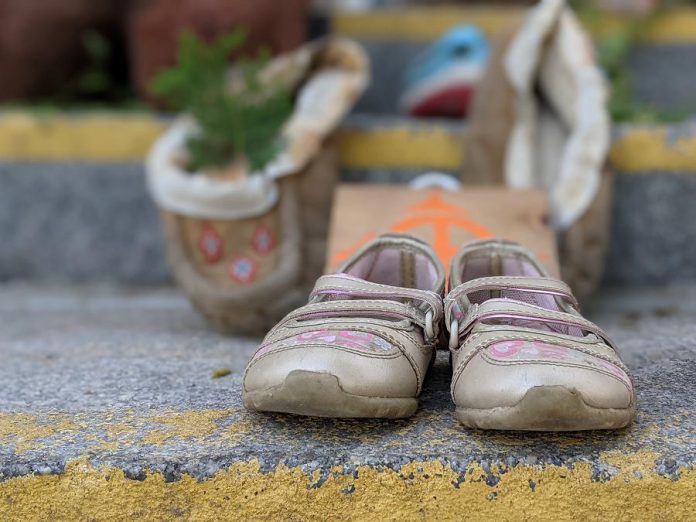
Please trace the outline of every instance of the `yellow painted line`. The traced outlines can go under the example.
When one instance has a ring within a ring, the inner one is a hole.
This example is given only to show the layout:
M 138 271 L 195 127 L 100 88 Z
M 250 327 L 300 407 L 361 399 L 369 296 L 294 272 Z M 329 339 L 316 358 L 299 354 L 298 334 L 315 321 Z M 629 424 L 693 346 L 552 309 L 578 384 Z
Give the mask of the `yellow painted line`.
M 0 112 L 0 158 L 18 160 L 55 161 L 66 160 L 95 161 L 127 161 L 140 160 L 144 157 L 154 140 L 164 130 L 164 122 L 148 114 L 91 113 L 72 116 L 34 114 L 22 111 Z
M 333 15 L 332 24 L 335 31 L 354 38 L 372 40 L 396 40 L 429 41 L 441 36 L 443 32 L 458 24 L 464 23 L 476 25 L 490 36 L 515 26 L 523 18 L 525 10 L 513 8 L 473 6 L 471 7 L 442 7 L 394 9 L 386 9 L 362 13 L 340 12 Z M 696 43 L 696 9 L 687 7 L 670 9 L 660 15 L 642 37 L 644 41 L 655 43 L 674 43 L 691 44 Z M 617 15 L 603 14 L 600 20 L 590 29 L 594 36 L 605 35 L 616 31 L 627 23 L 627 19 Z
M 674 172 L 696 172 L 696 135 L 686 136 L 670 140 L 668 134 L 668 129 L 664 127 L 656 127 L 654 128 L 635 128 L 626 133 L 613 143 L 610 154 L 611 163 L 618 171 L 631 172 L 667 171 Z
M 696 470 L 682 469 L 680 478 L 675 480 L 657 475 L 654 470 L 654 454 L 644 452 L 631 455 L 607 456 L 605 462 L 618 470 L 617 476 L 605 481 L 593 481 L 591 463 L 580 462 L 571 467 L 518 465 L 503 473 L 493 465 L 491 471 L 499 480 L 491 487 L 485 481 L 487 473 L 477 464 L 470 465 L 462 475 L 437 460 L 411 463 L 396 470 L 359 466 L 354 474 L 337 465 L 324 483 L 320 484 L 318 473 L 308 475 L 296 467 L 279 466 L 270 472 L 263 472 L 256 460 L 235 464 L 210 479 L 199 481 L 189 475 L 169 483 L 161 473 L 149 473 L 143 481 L 127 479 L 120 469 L 109 467 L 94 468 L 85 459 L 69 462 L 61 475 L 30 475 L 0 481 L 0 519 L 9 521 L 30 520 L 214 520 L 223 519 L 266 520 L 290 519 L 297 520 L 461 520 L 486 514 L 486 519 L 558 521 L 581 520 L 691 520 L 696 499 Z
M 0 412 L 0 446 L 13 442 L 15 453 L 19 455 L 33 449 L 41 448 L 40 440 L 49 438 L 60 434 L 73 433 L 79 431 L 80 427 L 71 416 L 61 413 L 50 413 L 41 421 L 34 415 L 23 413 L 12 413 Z
M 676 8 L 661 14 L 649 30 L 644 40 L 652 43 L 673 44 L 692 44 L 696 43 L 696 9 L 684 7 L 685 8 Z
M 154 141 L 163 131 L 166 123 L 154 114 L 92 113 L 70 116 L 60 113 L 52 115 L 37 115 L 29 112 L 13 111 L 0 114 L 0 161 L 26 161 L 141 162 Z M 422 122 L 364 129 L 347 126 L 340 130 L 338 142 L 341 165 L 346 168 L 359 169 L 382 168 L 459 170 L 464 159 L 465 126 L 460 129 Z M 629 128 L 613 145 L 609 155 L 617 171 L 628 172 L 664 171 L 696 173 L 696 135 L 670 140 L 667 126 Z
M 432 169 L 459 170 L 464 159 L 465 133 L 435 126 L 417 127 L 398 127 L 368 130 L 343 130 L 340 135 L 340 160 L 343 167 L 357 169 L 380 168 Z M 660 171 L 696 173 L 696 135 L 679 138 L 673 141 L 669 139 L 667 127 L 659 126 L 651 128 L 637 128 L 629 130 L 613 144 L 610 153 L 611 164 L 618 171 L 629 173 Z
M 358 39 L 427 41 L 435 39 L 448 29 L 455 25 L 464 23 L 478 26 L 481 30 L 490 35 L 514 26 L 522 18 L 524 10 L 517 8 L 475 6 L 473 7 L 430 7 L 378 10 L 362 13 L 339 12 L 332 17 L 332 29 L 338 33 Z
M 393 168 L 458 170 L 462 165 L 464 150 L 464 133 L 455 131 L 435 125 L 405 126 L 366 130 L 352 129 L 343 129 L 339 135 L 339 152 L 340 162 L 343 167 L 359 169 L 378 168 Z
M 207 410 L 149 412 L 137 415 L 132 412 L 127 412 L 116 415 L 112 412 L 91 412 L 87 414 L 49 413 L 40 415 L 0 412 L 0 446 L 14 446 L 14 452 L 20 456 L 29 451 L 69 445 L 82 436 L 91 443 L 90 451 L 111 450 L 139 447 L 143 445 L 164 445 L 176 439 L 186 439 L 199 446 L 206 445 L 234 444 L 240 441 L 251 428 L 250 420 L 240 419 L 239 409 L 213 409 Z

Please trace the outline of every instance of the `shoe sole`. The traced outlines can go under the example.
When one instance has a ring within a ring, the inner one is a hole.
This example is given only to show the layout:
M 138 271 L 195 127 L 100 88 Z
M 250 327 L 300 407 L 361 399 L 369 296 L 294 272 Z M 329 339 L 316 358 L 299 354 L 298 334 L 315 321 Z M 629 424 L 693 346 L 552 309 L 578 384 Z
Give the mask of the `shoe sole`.
M 512 406 L 481 409 L 456 407 L 456 416 L 463 425 L 471 428 L 505 430 L 536 431 L 573 431 L 623 428 L 630 424 L 635 414 L 635 400 L 630 408 L 622 409 L 611 408 L 607 409 L 598 408 L 588 405 L 577 391 L 561 386 L 539 386 L 530 389 L 518 403 Z
M 288 374 L 283 383 L 277 386 L 260 390 L 248 391 L 244 390 L 242 394 L 245 407 L 252 410 L 266 412 L 277 412 L 316 417 L 347 418 L 402 418 L 412 416 L 418 408 L 417 398 L 390 398 L 361 396 L 348 393 L 342 389 L 337 377 L 333 374 L 300 370 L 294 370 Z

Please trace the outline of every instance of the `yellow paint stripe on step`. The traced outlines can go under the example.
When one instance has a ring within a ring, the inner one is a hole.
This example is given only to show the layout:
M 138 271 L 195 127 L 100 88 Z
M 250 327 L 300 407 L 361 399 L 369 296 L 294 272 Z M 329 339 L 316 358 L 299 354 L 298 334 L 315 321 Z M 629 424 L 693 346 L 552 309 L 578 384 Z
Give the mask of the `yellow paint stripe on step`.
M 653 171 L 684 172 L 696 173 L 696 135 L 687 135 L 670 139 L 667 127 L 660 126 L 647 128 L 634 128 L 625 133 L 613 143 L 610 153 L 611 164 L 620 172 L 649 172 Z
M 142 159 L 158 135 L 163 131 L 165 125 L 162 120 L 146 113 L 140 114 L 92 113 L 69 116 L 64 113 L 50 114 L 33 113 L 21 111 L 0 112 L 0 159 L 36 161 L 102 161 L 125 162 Z
M 464 145 L 463 130 L 459 132 L 435 125 L 410 126 L 409 125 L 366 130 L 346 128 L 339 133 L 339 148 L 341 165 L 346 168 L 362 169 L 379 168 L 393 168 L 458 170 L 462 165 Z
M 187 475 L 169 483 L 161 473 L 147 472 L 143 480 L 128 479 L 120 469 L 112 467 L 93 467 L 86 458 L 69 462 L 60 475 L 30 475 L 0 480 L 0 517 L 4 520 L 105 520 L 214 520 L 218 519 L 377 520 L 459 520 L 483 513 L 491 520 L 683 520 L 691 519 L 696 501 L 696 470 L 682 469 L 678 480 L 660 476 L 654 470 L 655 455 L 648 452 L 626 454 L 618 453 L 603 456 L 603 461 L 618 472 L 610 480 L 596 480 L 590 462 L 579 462 L 571 467 L 520 464 L 503 471 L 492 465 L 490 472 L 475 462 L 460 472 L 437 460 L 408 463 L 397 470 L 362 465 L 350 470 L 336 465 L 322 483 L 318 473 L 308 474 L 298 467 L 280 466 L 264 472 L 256 460 L 234 464 L 204 481 Z M 494 485 L 485 479 L 490 476 L 497 478 Z
M 692 7 L 684 7 L 669 10 L 660 15 L 643 39 L 644 41 L 661 44 L 696 44 L 696 9 Z
M 101 410 L 76 413 L 0 413 L 0 442 L 6 467 L 14 462 L 41 464 L 42 459 L 66 458 L 65 467 L 52 474 L 33 474 L 21 470 L 19 476 L 0 476 L 0 520 L 166 520 L 177 519 L 206 520 L 229 519 L 232 513 L 237 519 L 361 520 L 396 519 L 459 520 L 469 514 L 485 513 L 490 519 L 569 520 L 690 520 L 696 500 L 696 472 L 688 458 L 669 476 L 659 473 L 659 463 L 680 449 L 688 450 L 688 411 L 660 417 L 661 426 L 646 421 L 616 435 L 618 451 L 602 452 L 608 438 L 600 434 L 575 435 L 547 434 L 547 443 L 561 447 L 587 444 L 592 453 L 578 452 L 579 457 L 559 465 L 525 462 L 524 458 L 515 465 L 483 464 L 476 455 L 505 453 L 523 455 L 537 444 L 506 433 L 490 433 L 485 438 L 449 423 L 434 435 L 422 434 L 430 448 L 448 455 L 443 441 L 467 450 L 471 460 L 462 459 L 457 466 L 422 457 L 397 469 L 382 465 L 336 465 L 327 470 L 321 465 L 260 467 L 266 438 L 278 447 L 300 430 L 324 432 L 310 420 L 299 420 L 286 427 L 283 418 L 262 419 L 239 408 L 174 411 Z M 404 439 L 412 435 L 413 426 L 402 422 L 390 438 L 381 430 L 366 430 L 363 423 L 346 423 L 324 433 L 329 439 L 337 433 L 360 441 L 363 446 L 404 453 Z M 163 473 L 144 468 L 142 481 L 126 477 L 124 470 L 157 462 L 195 460 L 202 455 L 210 456 L 211 476 L 201 480 L 186 473 L 169 482 Z M 425 424 L 436 425 L 443 411 L 425 409 Z M 665 434 L 671 434 L 671 453 L 659 453 Z M 352 461 L 362 462 L 359 450 Z M 229 460 L 214 457 L 229 454 Z M 306 457 L 316 459 L 312 451 Z
M 455 25 L 463 23 L 476 25 L 489 35 L 493 35 L 512 27 L 523 18 L 525 10 L 517 8 L 508 8 L 484 6 L 465 7 L 418 7 L 402 9 L 385 9 L 363 13 L 339 12 L 332 16 L 332 26 L 336 32 L 354 38 L 370 40 L 392 40 L 425 41 L 434 40 L 447 30 Z M 670 9 L 659 15 L 643 37 L 644 41 L 657 44 L 696 44 L 696 8 L 683 7 Z M 629 21 L 619 15 L 603 14 L 601 20 L 590 29 L 596 37 L 617 31 Z
M 439 37 L 442 33 L 455 25 L 464 23 L 475 25 L 489 35 L 514 26 L 523 16 L 524 11 L 518 8 L 510 8 L 476 6 L 472 7 L 418 7 L 402 9 L 388 9 L 354 13 L 336 13 L 332 19 L 332 28 L 338 33 L 358 39 L 427 41 Z
M 436 126 L 414 127 L 403 126 L 399 127 L 367 130 L 343 130 L 340 135 L 340 155 L 342 167 L 358 169 L 383 168 L 460 170 L 464 158 L 465 132 Z M 657 172 L 696 173 L 696 134 L 670 138 L 668 128 L 664 126 L 638 127 L 625 131 L 612 145 L 610 153 L 611 165 L 617 171 L 628 173 Z
M 0 161 L 75 162 L 93 162 L 134 163 L 141 162 L 154 141 L 165 128 L 166 122 L 155 114 L 125 114 L 105 112 L 69 115 L 62 113 L 42 115 L 21 111 L 0 112 Z M 436 169 L 457 171 L 463 163 L 464 154 L 465 127 L 445 126 L 437 123 L 406 122 L 368 128 L 346 125 L 339 132 L 338 140 L 341 166 L 351 169 Z M 628 128 L 613 144 L 610 155 L 614 167 L 621 172 L 639 172 L 662 171 L 696 173 L 696 133 L 672 139 L 667 126 Z

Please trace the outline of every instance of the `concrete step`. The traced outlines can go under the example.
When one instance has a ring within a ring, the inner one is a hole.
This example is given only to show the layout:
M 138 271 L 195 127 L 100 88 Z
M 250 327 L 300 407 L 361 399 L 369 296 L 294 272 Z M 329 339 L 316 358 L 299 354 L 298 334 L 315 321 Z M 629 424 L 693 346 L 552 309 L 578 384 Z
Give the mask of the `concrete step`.
M 239 400 L 243 369 L 258 340 L 220 337 L 207 328 L 182 295 L 169 288 L 140 289 L 106 286 L 45 286 L 16 284 L 0 287 L 0 383 L 0 520 L 267 519 L 461 519 L 473 516 L 509 520 L 688 520 L 696 502 L 696 410 L 696 287 L 605 292 L 588 311 L 615 338 L 634 374 L 639 398 L 638 420 L 631 428 L 612 432 L 549 434 L 494 433 L 465 429 L 456 422 L 448 392 L 450 372 L 446 353 L 441 353 L 424 390 L 419 411 L 413 418 L 395 421 L 324 420 L 245 412 Z M 220 367 L 231 370 L 228 376 L 212 378 Z
M 97 281 L 157 284 L 169 281 L 156 209 L 146 193 L 142 161 L 153 140 L 165 128 L 166 120 L 151 114 L 100 113 L 39 115 L 27 112 L 0 112 L 0 236 L 4 239 L 0 254 L 0 280 Z M 608 283 L 635 284 L 696 280 L 696 228 L 685 225 L 696 221 L 696 207 L 691 203 L 696 192 L 696 122 L 670 126 L 617 126 L 610 158 L 617 174 L 613 216 L 613 239 L 607 269 Z M 457 173 L 463 160 L 466 125 L 449 121 L 420 121 L 396 116 L 351 115 L 340 130 L 338 139 L 342 176 L 345 181 L 402 182 L 431 169 Z

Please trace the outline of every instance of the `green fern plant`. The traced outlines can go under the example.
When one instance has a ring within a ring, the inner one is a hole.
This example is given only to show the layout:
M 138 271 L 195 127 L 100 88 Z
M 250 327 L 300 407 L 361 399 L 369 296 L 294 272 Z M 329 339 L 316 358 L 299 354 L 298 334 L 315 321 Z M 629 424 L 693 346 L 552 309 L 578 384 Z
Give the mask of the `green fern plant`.
M 268 53 L 260 53 L 257 58 L 238 61 L 236 70 L 238 74 L 231 88 L 228 67 L 229 55 L 241 46 L 245 39 L 245 33 L 239 30 L 222 36 L 210 45 L 205 44 L 192 32 L 182 32 L 177 65 L 158 74 L 151 84 L 152 92 L 163 99 L 171 108 L 190 113 L 199 125 L 199 131 L 188 139 L 187 146 L 190 161 L 189 168 L 196 171 L 206 169 L 219 169 L 240 161 L 247 163 L 251 173 L 260 170 L 277 155 L 283 145 L 280 130 L 292 111 L 292 104 L 289 90 L 282 85 L 262 83 L 258 75 L 268 61 Z
M 678 107 L 671 109 L 662 109 L 636 100 L 634 93 L 634 80 L 628 64 L 630 54 L 642 36 L 648 32 L 651 26 L 660 17 L 661 9 L 657 9 L 648 13 L 628 18 L 620 28 L 599 36 L 595 42 L 599 64 L 604 71 L 611 88 L 608 109 L 613 121 L 639 123 L 676 122 L 686 119 L 693 111 L 693 107 Z M 586 0 L 571 0 L 571 4 L 577 12 L 580 19 L 587 28 L 600 34 L 605 13 Z

